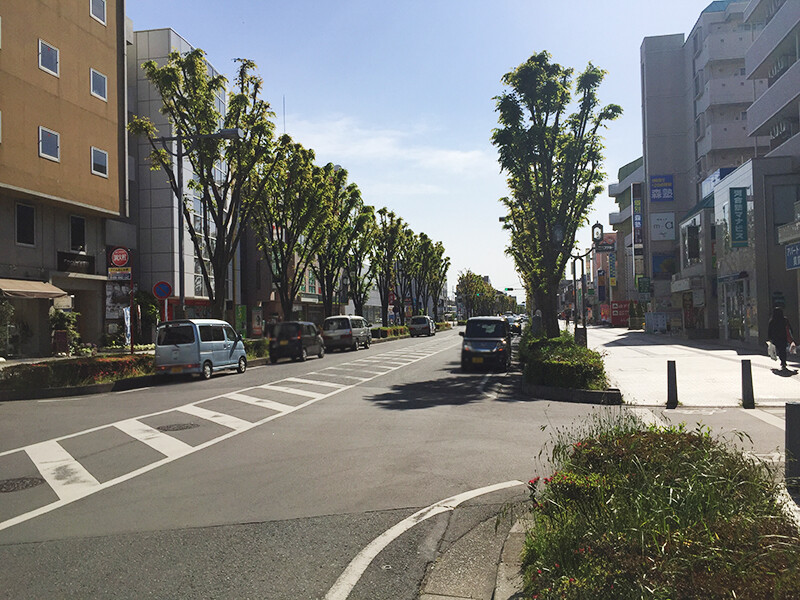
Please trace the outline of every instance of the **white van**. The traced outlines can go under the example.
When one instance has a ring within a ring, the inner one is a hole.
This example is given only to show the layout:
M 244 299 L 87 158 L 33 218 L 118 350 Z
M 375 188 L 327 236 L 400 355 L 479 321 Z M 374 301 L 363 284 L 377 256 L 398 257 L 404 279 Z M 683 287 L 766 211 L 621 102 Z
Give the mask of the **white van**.
M 188 319 L 163 322 L 158 326 L 155 350 L 155 371 L 159 374 L 201 374 L 204 379 L 210 379 L 213 372 L 228 369 L 235 369 L 240 373 L 244 373 L 247 366 L 246 351 L 241 337 L 228 322 L 214 319 Z
M 348 315 L 329 316 L 323 321 L 322 331 L 323 341 L 327 352 L 337 348 L 358 350 L 360 344 L 369 349 L 371 342 L 371 326 L 363 317 Z

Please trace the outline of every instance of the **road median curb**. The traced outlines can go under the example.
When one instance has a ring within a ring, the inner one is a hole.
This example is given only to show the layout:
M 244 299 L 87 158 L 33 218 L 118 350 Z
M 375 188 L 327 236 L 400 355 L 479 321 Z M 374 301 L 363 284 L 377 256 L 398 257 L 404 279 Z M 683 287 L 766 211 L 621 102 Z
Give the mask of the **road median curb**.
M 523 380 L 521 387 L 522 394 L 530 398 L 536 399 L 589 404 L 606 405 L 619 405 L 623 404 L 622 395 L 619 389 L 613 388 L 606 390 L 590 390 L 565 388 L 537 385 L 527 383 Z

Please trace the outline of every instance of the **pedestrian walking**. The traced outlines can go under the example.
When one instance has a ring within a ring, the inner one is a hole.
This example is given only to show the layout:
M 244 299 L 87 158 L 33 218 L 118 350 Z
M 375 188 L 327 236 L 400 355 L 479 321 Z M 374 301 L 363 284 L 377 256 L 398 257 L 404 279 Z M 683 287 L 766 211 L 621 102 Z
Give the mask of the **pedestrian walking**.
M 784 315 L 782 307 L 774 307 L 773 314 L 768 326 L 768 339 L 775 345 L 777 353 L 781 363 L 781 368 L 786 370 L 787 364 L 787 348 L 789 344 L 794 344 L 793 331 L 788 319 Z

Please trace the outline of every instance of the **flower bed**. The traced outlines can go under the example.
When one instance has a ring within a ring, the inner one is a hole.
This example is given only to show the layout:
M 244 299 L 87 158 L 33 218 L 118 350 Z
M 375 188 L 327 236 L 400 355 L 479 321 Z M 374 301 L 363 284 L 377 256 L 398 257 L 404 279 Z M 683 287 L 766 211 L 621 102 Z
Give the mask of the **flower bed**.
M 153 355 L 126 355 L 58 360 L 8 366 L 0 370 L 0 390 L 23 390 L 31 388 L 41 388 L 81 386 L 107 382 L 125 378 L 153 374 Z
M 525 379 L 529 384 L 566 388 L 593 390 L 605 390 L 608 385 L 602 355 L 577 344 L 569 334 L 565 333 L 558 338 L 546 339 L 534 339 L 530 333 L 530 329 L 527 329 L 520 343 L 519 353 Z

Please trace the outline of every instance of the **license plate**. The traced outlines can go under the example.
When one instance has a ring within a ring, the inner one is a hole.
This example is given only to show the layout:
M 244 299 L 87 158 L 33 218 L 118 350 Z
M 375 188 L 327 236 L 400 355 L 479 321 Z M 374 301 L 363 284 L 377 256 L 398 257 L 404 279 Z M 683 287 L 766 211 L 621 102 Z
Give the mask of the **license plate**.
M 173 367 L 170 369 L 170 373 L 174 374 L 178 374 L 183 372 L 183 368 L 181 367 Z
M 472 360 L 473 363 L 477 364 L 485 362 L 483 357 L 473 357 Z
M 279 343 L 280 346 L 284 346 L 288 345 L 288 340 L 280 340 Z

